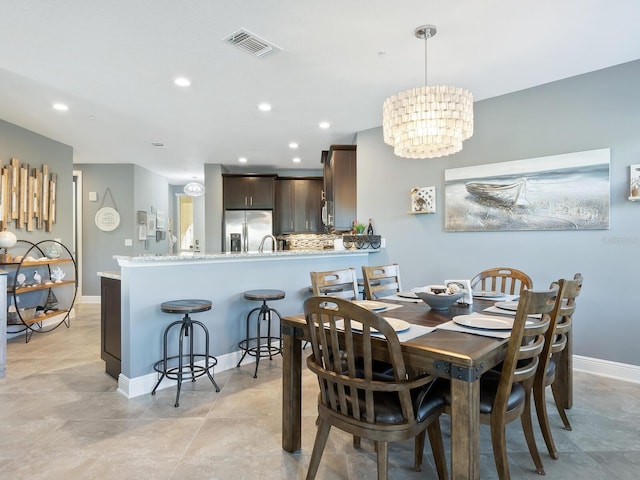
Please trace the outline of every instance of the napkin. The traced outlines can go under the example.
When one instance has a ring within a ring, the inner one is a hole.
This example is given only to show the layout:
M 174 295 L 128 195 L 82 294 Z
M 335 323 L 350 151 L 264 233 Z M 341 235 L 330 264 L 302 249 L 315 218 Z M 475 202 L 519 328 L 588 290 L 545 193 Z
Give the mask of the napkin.
M 422 300 L 418 298 L 410 298 L 402 297 L 396 294 L 395 294 L 383 297 L 377 300 L 389 300 L 405 302 L 414 303 L 422 303 Z
M 450 321 L 439 325 L 435 328 L 439 329 L 471 334 L 495 338 L 504 339 L 509 338 L 511 334 L 511 330 L 486 330 L 467 327 L 457 324 L 452 321 Z
M 483 310 L 484 312 L 502 314 L 500 315 L 505 315 L 514 317 L 516 313 L 515 311 L 512 311 L 499 308 L 499 307 L 492 306 Z M 532 315 L 527 316 L 533 318 L 541 318 L 541 314 L 536 314 Z
M 413 339 L 426 334 L 433 332 L 437 327 L 430 327 L 419 325 L 410 324 L 410 328 L 401 332 L 396 332 L 399 340 L 402 343 Z M 342 320 L 336 322 L 336 327 L 341 330 L 344 330 L 344 326 Z M 383 336 L 381 333 L 373 332 L 370 334 L 374 337 L 382 338 Z

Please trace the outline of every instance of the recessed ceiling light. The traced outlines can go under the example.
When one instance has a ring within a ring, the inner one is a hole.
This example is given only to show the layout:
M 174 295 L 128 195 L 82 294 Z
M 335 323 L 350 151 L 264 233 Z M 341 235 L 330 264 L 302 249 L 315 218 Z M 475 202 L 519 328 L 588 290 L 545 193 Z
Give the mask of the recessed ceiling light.
M 301 158 L 299 157 L 294 157 L 293 160 L 294 163 L 299 163 L 301 162 Z
M 182 87 L 187 87 L 191 85 L 191 81 L 188 78 L 184 77 L 177 77 L 174 81 L 175 85 Z
M 54 109 L 60 111 L 68 111 L 69 109 L 69 108 L 66 104 L 60 103 L 54 103 L 53 106 Z
M 266 103 L 262 103 L 258 105 L 259 110 L 264 111 L 269 111 L 273 108 L 272 107 L 270 104 Z
M 290 142 L 292 143 L 289 143 L 289 148 L 292 149 L 297 149 L 299 147 L 298 143 L 294 142 Z
M 330 123 L 325 121 L 321 122 L 320 122 L 318 126 L 323 129 L 326 129 L 330 127 Z
M 237 160 L 241 163 L 247 163 L 247 158 L 245 157 L 241 157 Z

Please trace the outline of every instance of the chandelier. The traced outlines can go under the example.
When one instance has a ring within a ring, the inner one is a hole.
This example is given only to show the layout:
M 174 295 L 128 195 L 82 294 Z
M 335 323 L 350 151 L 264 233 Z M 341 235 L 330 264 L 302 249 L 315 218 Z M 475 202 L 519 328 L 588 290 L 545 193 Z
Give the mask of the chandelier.
M 414 36 L 425 41 L 425 86 L 404 91 L 387 98 L 383 105 L 383 130 L 384 142 L 394 147 L 394 155 L 407 158 L 434 158 L 452 154 L 461 151 L 463 141 L 471 137 L 473 133 L 473 96 L 469 91 L 459 87 L 445 86 L 427 86 L 427 40 L 435 35 L 438 29 L 432 25 L 424 25 L 416 28 Z
M 184 186 L 184 193 L 188 196 L 194 197 L 198 197 L 204 195 L 205 191 L 205 187 L 201 184 L 197 182 L 190 182 Z

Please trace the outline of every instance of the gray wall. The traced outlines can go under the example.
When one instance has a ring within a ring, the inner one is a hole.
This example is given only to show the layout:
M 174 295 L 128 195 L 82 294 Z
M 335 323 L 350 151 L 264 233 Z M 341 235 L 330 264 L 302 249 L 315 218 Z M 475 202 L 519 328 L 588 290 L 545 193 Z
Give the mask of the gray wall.
M 58 180 L 56 197 L 57 201 L 56 220 L 52 232 L 47 232 L 43 229 L 28 232 L 24 229 L 17 229 L 13 223 L 7 229 L 15 233 L 18 239 L 22 239 L 37 242 L 41 240 L 59 238 L 71 251 L 73 240 L 73 219 L 71 214 L 73 198 L 72 186 L 73 180 L 73 149 L 69 146 L 7 122 L 0 120 L 0 163 L 4 166 L 10 163 L 11 158 L 17 158 L 22 163 L 28 163 L 33 168 L 41 169 L 43 164 L 48 164 L 50 172 L 57 174 Z
M 167 253 L 167 240 L 156 242 L 155 237 L 147 237 L 147 243 L 138 240 L 137 219 L 137 211 L 142 210 L 151 213 L 151 208 L 165 211 L 169 216 L 168 183 L 166 178 L 150 171 L 132 164 L 77 164 L 74 169 L 83 171 L 83 190 L 82 194 L 83 216 L 83 225 L 82 292 L 83 296 L 100 296 L 100 283 L 96 272 L 120 270 L 117 263 L 113 258 L 114 254 L 127 256 L 162 253 Z M 104 232 L 97 227 L 94 220 L 96 213 L 102 205 L 114 207 L 114 201 L 120 216 L 120 225 L 112 232 Z M 97 192 L 98 197 L 96 202 L 89 201 L 89 192 Z M 125 239 L 132 239 L 132 246 L 125 246 Z M 108 187 L 114 200 L 109 196 L 104 199 Z
M 358 218 L 373 218 L 376 229 L 387 241 L 386 253 L 375 260 L 400 263 L 404 288 L 441 282 L 446 278 L 469 278 L 486 267 L 511 266 L 524 270 L 531 276 L 536 288 L 546 288 L 552 280 L 582 272 L 585 281 L 574 324 L 575 354 L 640 366 L 640 355 L 637 345 L 640 334 L 637 307 L 640 231 L 640 204 L 628 201 L 629 165 L 640 163 L 640 93 L 637 88 L 640 77 L 640 60 L 630 63 L 475 103 L 475 131 L 473 137 L 465 143 L 462 152 L 445 158 L 420 160 L 395 157 L 392 148 L 383 143 L 381 127 L 358 133 Z M 579 231 L 485 232 L 444 232 L 444 169 L 553 155 L 601 148 L 611 148 L 611 206 L 609 230 Z M 437 213 L 432 215 L 408 215 L 410 188 L 436 185 Z

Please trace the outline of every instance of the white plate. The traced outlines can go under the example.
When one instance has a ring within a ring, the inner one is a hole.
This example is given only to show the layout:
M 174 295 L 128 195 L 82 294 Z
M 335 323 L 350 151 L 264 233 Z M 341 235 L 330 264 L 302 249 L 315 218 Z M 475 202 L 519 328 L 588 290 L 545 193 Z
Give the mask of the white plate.
M 519 302 L 517 301 L 503 301 L 501 302 L 495 302 L 494 306 L 500 309 L 511 311 L 517 311 L 518 306 Z
M 473 314 L 471 315 L 461 315 L 453 317 L 453 322 L 459 325 L 475 328 L 494 330 L 511 330 L 513 326 L 514 318 L 505 318 L 494 316 Z
M 356 300 L 353 302 L 365 308 L 375 312 L 380 312 L 385 311 L 388 307 L 388 305 L 384 303 L 367 300 Z
M 414 299 L 418 299 L 419 298 L 415 293 L 411 292 L 402 292 L 402 291 L 397 293 L 397 296 L 404 298 Z
M 506 296 L 506 294 L 502 292 L 496 291 L 474 291 L 473 293 L 473 297 L 486 298 L 495 298 L 502 297 Z
M 410 328 L 410 324 L 403 320 L 391 317 L 384 317 L 391 326 L 395 332 L 402 332 L 407 330 Z M 353 330 L 362 331 L 362 325 L 358 322 L 353 321 L 351 325 Z M 371 332 L 374 333 L 379 333 L 377 329 L 373 328 L 372 327 Z

